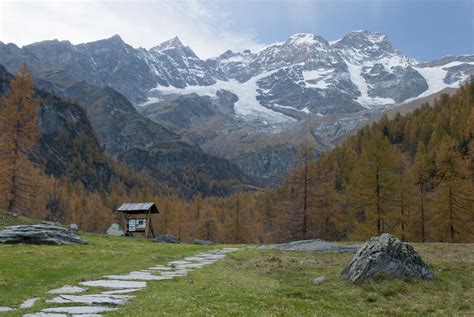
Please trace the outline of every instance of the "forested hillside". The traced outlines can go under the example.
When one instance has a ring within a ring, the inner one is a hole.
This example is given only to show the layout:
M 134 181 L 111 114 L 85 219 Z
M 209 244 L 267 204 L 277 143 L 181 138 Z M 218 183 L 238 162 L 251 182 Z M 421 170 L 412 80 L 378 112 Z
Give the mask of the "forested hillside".
M 300 168 L 288 175 L 278 187 L 259 192 L 239 192 L 224 198 L 196 196 L 188 200 L 104 155 L 99 148 L 93 134 L 80 132 L 73 124 L 76 120 L 67 121 L 62 125 L 45 122 L 44 116 L 39 116 L 39 131 L 34 130 L 36 125 L 26 122 L 34 137 L 24 139 L 25 145 L 17 155 L 24 163 L 27 156 L 34 164 L 13 165 L 11 139 L 6 132 L 24 110 L 12 108 L 12 101 L 19 97 L 29 99 L 28 115 L 34 107 L 39 107 L 39 114 L 49 111 L 55 115 L 74 108 L 89 132 L 90 128 L 81 107 L 31 91 L 31 77 L 27 77 L 20 92 L 8 92 L 8 84 L 3 80 L 2 87 L 6 93 L 1 104 L 3 111 L 14 111 L 1 121 L 2 127 L 1 186 L 2 208 L 30 216 L 68 223 L 78 223 L 82 230 L 102 232 L 113 222 L 121 220 L 113 212 L 122 202 L 155 201 L 161 212 L 154 221 L 156 232 L 174 234 L 182 241 L 191 241 L 197 238 L 229 243 L 275 242 L 310 238 L 339 239 L 363 239 L 384 232 L 391 232 L 405 240 L 428 241 L 473 242 L 474 236 L 474 81 L 461 87 L 453 96 L 441 95 L 432 106 L 426 105 L 410 114 L 389 119 L 385 117 L 378 122 L 364 128 L 331 151 L 314 161 L 313 150 L 308 143 L 300 148 Z M 63 170 L 51 169 L 51 161 L 68 162 Z M 12 208 L 12 187 L 23 201 Z M 53 142 L 46 142 L 49 128 L 54 128 Z M 12 171 L 17 171 L 20 181 L 14 186 Z M 35 159 L 38 153 L 45 156 L 45 161 Z M 109 171 L 105 182 L 102 166 Z M 96 186 L 89 186 L 91 180 L 98 182 Z M 53 147 L 47 151 L 44 142 Z M 86 178 L 78 177 L 86 175 L 88 170 L 91 175 Z
M 454 96 L 442 95 L 431 107 L 427 104 L 407 116 L 398 115 L 393 119 L 382 118 L 379 122 L 365 127 L 340 145 L 317 160 L 312 160 L 312 149 L 308 146 L 302 146 L 300 153 L 302 165 L 276 189 L 270 189 L 263 193 L 241 193 L 225 199 L 195 199 L 185 207 L 178 204 L 166 205 L 166 215 L 161 215 L 161 224 L 165 223 L 164 230 L 183 236 L 183 221 L 197 224 L 185 236 L 209 238 L 227 242 L 277 242 L 290 240 L 316 238 L 333 239 L 364 239 L 382 232 L 391 232 L 405 240 L 426 241 L 473 242 L 474 235 L 474 81 L 459 88 Z
M 102 231 L 106 229 L 112 220 L 111 208 L 104 199 L 119 188 L 129 192 L 135 188 L 152 187 L 157 194 L 168 190 L 165 186 L 159 186 L 146 176 L 129 170 L 123 163 L 119 163 L 103 153 L 87 117 L 85 110 L 79 106 L 39 89 L 34 88 L 34 83 L 27 68 L 22 68 L 15 78 L 0 66 L 0 106 L 2 115 L 0 121 L 0 208 L 32 217 L 71 223 L 80 223 L 85 230 Z
M 378 122 L 364 128 L 333 150 L 325 154 L 318 161 L 305 161 L 302 167 L 288 178 L 279 190 L 282 194 L 277 196 L 295 212 L 288 214 L 288 235 L 298 234 L 302 237 L 349 238 L 363 239 L 384 232 L 394 233 L 406 240 L 423 241 L 474 241 L 474 81 L 461 87 L 453 97 L 441 95 L 432 106 L 426 105 L 406 116 L 396 115 L 391 121 L 385 117 Z

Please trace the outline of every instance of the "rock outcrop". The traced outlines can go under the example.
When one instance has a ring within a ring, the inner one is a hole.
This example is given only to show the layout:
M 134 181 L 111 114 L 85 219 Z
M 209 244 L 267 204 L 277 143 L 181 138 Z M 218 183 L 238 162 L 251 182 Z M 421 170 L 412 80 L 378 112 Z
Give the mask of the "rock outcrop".
M 54 245 L 77 244 L 87 244 L 87 241 L 81 238 L 73 231 L 48 223 L 41 223 L 43 224 L 31 225 L 25 225 L 11 226 L 6 228 L 2 231 L 0 231 L 0 243 L 11 244 L 21 243 L 32 244 L 45 244 Z
M 417 251 L 408 243 L 402 242 L 391 234 L 385 233 L 377 237 L 374 237 L 367 241 L 357 252 L 348 266 L 342 271 L 341 275 L 349 279 L 353 282 L 379 276 L 385 276 L 394 278 L 407 277 L 413 277 L 428 280 L 433 280 L 434 276 Z
M 126 233 L 122 230 L 121 231 L 119 224 L 115 223 L 114 223 L 107 229 L 106 234 L 110 236 L 122 236 Z
M 102 152 L 101 146 L 98 142 L 93 129 L 87 117 L 86 111 L 78 105 L 60 98 L 41 89 L 35 89 L 35 97 L 41 101 L 38 108 L 38 123 L 40 130 L 39 139 L 31 158 L 39 165 L 43 166 L 46 174 L 58 177 L 65 176 L 72 182 L 81 182 L 87 191 L 99 191 L 107 188 L 111 178 L 118 177 Z M 4 67 L 0 65 L 0 97 L 9 91 L 10 83 L 13 77 Z M 38 87 L 40 81 L 36 79 L 35 83 Z
M 232 187 L 251 183 L 235 163 L 203 152 L 197 145 L 187 140 L 181 140 L 181 136 L 169 130 L 138 113 L 132 104 L 120 93 L 109 87 L 100 87 L 84 82 L 75 82 L 61 72 L 47 75 L 43 74 L 41 80 L 32 68 L 37 88 L 34 96 L 41 100 L 38 119 L 41 130 L 39 145 L 33 156 L 34 161 L 45 166 L 45 173 L 57 176 L 66 176 L 73 181 L 81 181 L 88 191 L 107 189 L 111 179 L 119 178 L 105 154 L 122 161 L 130 167 L 148 174 L 158 182 L 177 189 L 190 198 L 198 192 L 204 195 L 226 195 L 232 192 Z M 0 65 L 0 96 L 6 93 L 13 77 L 4 67 Z M 73 104 L 65 100 L 74 100 Z M 143 159 L 135 155 L 144 155 Z M 80 165 L 75 161 L 85 162 Z
M 208 240 L 204 240 L 196 239 L 192 242 L 195 244 L 200 245 L 213 245 L 214 243 L 215 242 Z
M 163 234 L 165 235 L 160 235 L 153 239 L 153 241 L 160 243 L 168 243 L 179 244 L 180 242 L 176 237 L 170 234 Z
M 313 284 L 317 286 L 320 285 L 326 281 L 326 277 L 324 276 L 320 276 L 313 279 Z

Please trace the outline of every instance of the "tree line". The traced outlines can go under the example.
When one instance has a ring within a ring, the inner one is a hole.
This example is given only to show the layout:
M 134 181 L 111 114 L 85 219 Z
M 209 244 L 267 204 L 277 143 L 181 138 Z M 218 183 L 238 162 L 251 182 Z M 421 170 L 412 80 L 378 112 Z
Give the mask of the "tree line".
M 364 239 L 385 232 L 393 233 L 404 240 L 419 241 L 442 241 L 457 242 L 474 241 L 474 81 L 460 87 L 454 96 L 442 95 L 432 106 L 426 105 L 405 116 L 398 114 L 391 120 L 385 116 L 379 121 L 363 128 L 340 145 L 317 160 L 303 159 L 303 166 L 288 177 L 278 190 L 283 192 L 275 199 L 286 205 L 282 210 L 289 209 L 288 238 Z M 312 152 L 304 149 L 303 154 Z
M 28 158 L 34 147 L 40 132 L 36 117 L 37 108 L 41 101 L 33 98 L 33 81 L 27 69 L 23 67 L 12 82 L 10 91 L 1 99 L 0 136 L 0 186 L 1 208 L 34 217 L 65 223 L 77 223 L 82 231 L 104 232 L 112 222 L 122 223 L 121 216 L 113 211 L 123 202 L 154 201 L 161 212 L 154 216 L 155 232 L 172 234 L 182 241 L 202 239 L 225 243 L 264 243 L 317 238 L 333 240 L 364 239 L 385 232 L 393 233 L 404 240 L 421 241 L 474 242 L 474 80 L 464 85 L 453 96 L 443 95 L 432 106 L 426 105 L 405 116 L 398 114 L 392 119 L 386 117 L 363 128 L 330 151 L 315 160 L 310 142 L 303 143 L 300 149 L 300 166 L 286 177 L 278 187 L 256 192 L 237 192 L 227 197 L 203 197 L 199 195 L 186 200 L 177 192 L 161 186 L 150 179 L 109 158 L 109 163 L 120 177 L 111 181 L 107 188 L 94 191 L 87 190 L 82 182 L 45 174 L 41 166 L 33 164 Z M 77 157 L 77 164 L 88 164 Z

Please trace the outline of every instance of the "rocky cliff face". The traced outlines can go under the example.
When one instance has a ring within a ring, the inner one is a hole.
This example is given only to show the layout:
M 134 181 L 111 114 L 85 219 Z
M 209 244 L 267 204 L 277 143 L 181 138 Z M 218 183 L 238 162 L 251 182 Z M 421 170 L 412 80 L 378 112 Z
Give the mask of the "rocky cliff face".
M 233 160 L 253 177 L 275 180 L 295 164 L 294 150 L 303 135 L 311 135 L 317 147 L 322 150 L 330 147 L 352 130 L 383 112 L 402 103 L 425 97 L 446 88 L 455 88 L 474 73 L 474 55 L 449 57 L 428 63 L 421 63 L 399 52 L 384 34 L 365 31 L 353 31 L 337 41 L 330 41 L 312 34 L 295 34 L 285 41 L 273 44 L 254 52 L 247 50 L 235 53 L 228 51 L 217 57 L 203 61 L 176 37 L 149 50 L 132 48 L 118 36 L 96 42 L 74 45 L 68 42 L 50 41 L 40 42 L 19 48 L 13 44 L 0 44 L 0 63 L 6 63 L 8 70 L 14 70 L 23 61 L 28 61 L 38 78 L 48 78 L 53 84 L 68 78 L 101 86 L 109 86 L 121 93 L 146 116 L 170 130 L 184 135 L 201 146 L 206 152 Z M 268 141 L 255 146 L 261 132 L 274 139 L 270 144 L 279 143 L 278 150 L 269 154 Z M 120 138 L 116 144 L 106 145 L 125 149 L 128 145 Z M 257 163 L 259 155 L 272 162 L 270 165 Z M 262 166 L 276 166 L 271 173 Z M 292 136 L 282 141 L 282 134 Z M 305 126 L 307 131 L 301 132 L 301 126 Z M 228 150 L 239 147 L 239 151 Z
M 66 176 L 72 181 L 81 181 L 87 190 L 95 190 L 106 189 L 114 175 L 113 170 L 102 153 L 92 128 L 83 109 L 77 105 L 66 101 L 42 90 L 37 89 L 35 95 L 40 101 L 38 113 L 38 120 L 41 131 L 38 145 L 32 159 L 44 167 L 45 173 L 57 176 Z M 4 95 L 8 91 L 12 75 L 7 72 L 4 67 L 0 65 L 0 95 Z
M 194 145 L 181 141 L 169 143 L 167 142 L 155 142 L 149 148 L 135 147 L 118 155 L 118 159 L 126 163 L 135 170 L 140 170 L 154 178 L 163 181 L 169 186 L 173 188 L 178 188 L 189 198 L 198 193 L 206 195 L 216 195 L 220 196 L 229 194 L 236 188 L 242 186 L 246 179 L 240 169 L 235 164 L 221 158 L 214 157 L 201 151 Z
M 189 197 L 199 192 L 205 195 L 223 195 L 231 192 L 233 186 L 242 186 L 247 180 L 241 171 L 235 164 L 202 152 L 194 143 L 181 141 L 181 137 L 138 113 L 125 97 L 109 87 L 99 87 L 84 82 L 58 81 L 53 84 L 43 79 L 36 84 L 46 89 L 60 91 L 61 95 L 74 102 L 68 102 L 43 90 L 38 90 L 37 95 L 42 101 L 39 114 L 39 120 L 42 131 L 36 161 L 45 164 L 46 173 L 69 176 L 73 181 L 81 180 L 89 190 L 106 188 L 114 173 L 102 153 L 108 154 L 137 170 L 146 172 L 160 183 L 176 189 L 183 194 Z M 12 76 L 7 73 L 5 69 L 1 68 L 4 74 L 0 82 L 4 93 Z M 85 160 L 86 164 L 79 163 Z
M 108 39 L 77 45 L 73 45 L 67 41 L 46 41 L 24 46 L 21 50 L 22 56 L 35 56 L 39 62 L 38 65 L 32 65 L 33 70 L 37 73 L 42 70 L 55 67 L 61 70 L 72 79 L 78 81 L 84 81 L 96 85 L 112 87 L 126 95 L 132 102 L 136 102 L 140 99 L 138 95 L 143 92 L 154 87 L 156 83 L 148 65 L 141 55 L 141 51 L 133 48 L 127 44 L 117 35 Z
M 107 87 L 103 88 L 80 82 L 65 89 L 63 93 L 85 107 L 92 125 L 97 133 L 99 141 L 104 151 L 136 170 L 144 172 L 159 181 L 182 192 L 186 196 L 190 197 L 198 193 L 206 195 L 224 195 L 231 192 L 233 186 L 240 186 L 249 181 L 236 164 L 221 158 L 210 155 L 204 152 L 193 142 L 183 140 L 181 136 L 140 114 L 124 96 L 112 89 Z
M 85 82 L 78 82 L 64 89 L 63 95 L 71 99 L 76 101 L 86 109 L 90 121 L 96 132 L 101 145 L 104 151 L 108 154 L 114 157 L 123 152 L 135 147 L 147 147 L 156 142 L 170 142 L 177 141 L 181 138 L 176 134 L 166 129 L 147 118 L 140 115 L 129 101 L 122 95 L 113 89 L 106 87 L 101 87 L 92 85 Z

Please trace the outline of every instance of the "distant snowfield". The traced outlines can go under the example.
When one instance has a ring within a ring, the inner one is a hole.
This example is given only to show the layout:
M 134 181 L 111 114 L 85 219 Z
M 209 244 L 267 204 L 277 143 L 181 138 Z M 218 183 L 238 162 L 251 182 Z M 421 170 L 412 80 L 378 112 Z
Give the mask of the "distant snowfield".
M 362 106 L 367 109 L 383 106 L 388 107 L 397 104 L 392 98 L 370 97 L 368 93 L 370 87 L 362 75 L 363 67 L 372 67 L 376 64 L 382 64 L 387 71 L 392 72 L 393 67 L 406 67 L 411 66 L 423 76 L 428 84 L 428 89 L 418 96 L 404 101 L 404 103 L 433 94 L 448 87 L 455 88 L 459 87 L 459 82 L 450 85 L 444 82 L 449 68 L 466 63 L 460 62 L 452 62 L 445 65 L 433 67 L 420 67 L 412 66 L 417 61 L 402 57 L 383 58 L 376 61 L 364 62 L 360 55 L 353 53 L 346 62 L 350 78 L 361 94 L 356 100 Z M 262 79 L 268 77 L 282 69 L 281 68 L 258 74 L 242 84 L 233 79 L 227 81 L 219 80 L 214 84 L 209 86 L 188 86 L 184 88 L 166 87 L 159 86 L 154 89 L 164 95 L 176 94 L 185 95 L 193 93 L 215 97 L 218 90 L 225 90 L 233 93 L 239 98 L 234 107 L 236 114 L 245 120 L 257 120 L 266 124 L 274 124 L 292 122 L 297 120 L 277 111 L 262 106 L 256 98 L 259 94 L 257 82 Z M 303 81 L 297 83 L 308 88 L 315 88 L 324 90 L 330 87 L 331 83 L 326 80 L 332 76 L 335 69 L 331 68 L 320 68 L 313 70 L 302 70 Z M 275 103 L 273 107 L 291 109 L 309 114 L 312 112 L 307 108 L 301 110 Z M 152 96 L 144 105 L 163 100 Z M 466 75 L 462 82 L 469 76 Z M 310 39 L 304 38 L 305 42 Z M 237 56 L 236 60 L 242 58 Z M 473 66 L 474 63 L 467 63 Z
M 346 60 L 346 65 L 347 65 L 351 80 L 358 89 L 361 94 L 356 100 L 359 104 L 365 108 L 369 109 L 373 107 L 373 106 L 382 105 L 394 104 L 395 102 L 392 98 L 371 97 L 368 95 L 368 91 L 369 87 L 362 75 L 362 69 L 365 65 L 357 65 L 350 63 Z
M 425 79 L 428 85 L 428 89 L 424 92 L 416 97 L 405 100 L 403 103 L 409 102 L 414 100 L 420 98 L 433 94 L 442 90 L 446 88 L 458 88 L 462 82 L 468 79 L 469 75 L 465 75 L 463 79 L 452 84 L 451 85 L 444 82 L 444 80 L 448 72 L 448 68 L 464 64 L 474 65 L 474 63 L 452 62 L 441 66 L 433 67 L 413 67 L 416 71 L 420 73 Z
M 334 69 L 319 69 L 315 70 L 309 71 L 304 70 L 302 73 L 305 82 L 305 86 L 309 88 L 313 88 L 324 89 L 328 88 L 330 84 L 329 82 L 325 81 L 326 76 L 334 72 Z M 307 81 L 313 81 L 317 83 L 310 83 Z
M 193 93 L 215 97 L 218 90 L 227 90 L 237 95 L 238 100 L 235 104 L 234 108 L 237 115 L 242 117 L 245 119 L 258 120 L 269 123 L 282 123 L 295 121 L 295 119 L 262 106 L 257 99 L 257 81 L 261 79 L 269 76 L 278 71 L 279 70 L 273 70 L 253 77 L 247 81 L 243 83 L 233 80 L 223 81 L 219 80 L 215 84 L 208 86 L 188 86 L 184 88 L 164 87 L 158 87 L 153 90 L 166 94 L 177 94 L 184 95 Z

